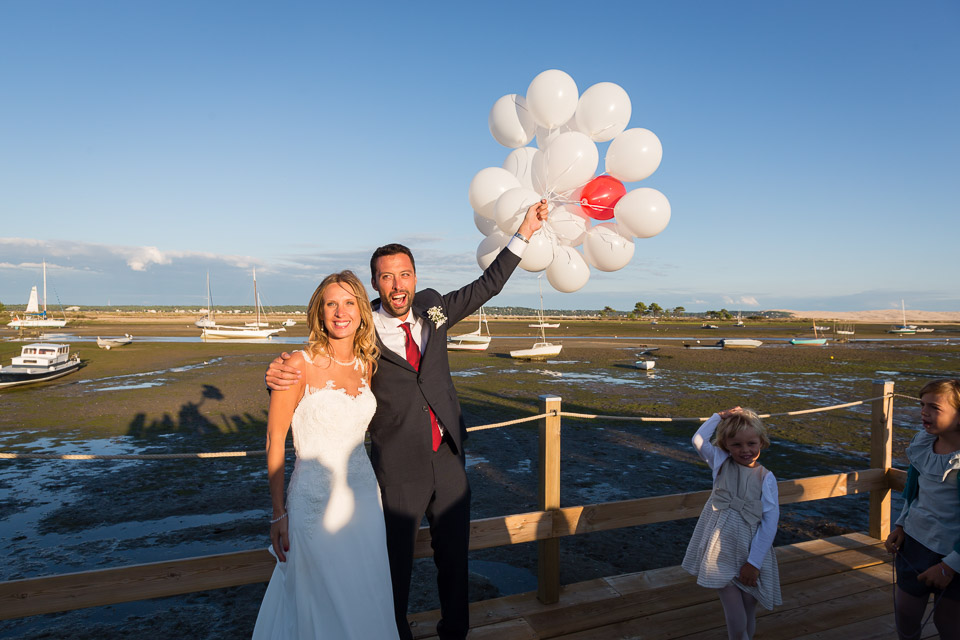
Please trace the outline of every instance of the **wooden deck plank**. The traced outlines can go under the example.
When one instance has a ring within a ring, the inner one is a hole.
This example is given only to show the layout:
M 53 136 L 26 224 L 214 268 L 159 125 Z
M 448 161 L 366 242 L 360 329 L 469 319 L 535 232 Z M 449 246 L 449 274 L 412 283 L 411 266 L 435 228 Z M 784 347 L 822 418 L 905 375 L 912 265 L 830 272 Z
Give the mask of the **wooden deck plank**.
M 564 586 L 559 603 L 546 606 L 539 603 L 532 592 L 471 604 L 472 637 L 511 640 L 550 638 L 566 640 L 609 640 L 619 638 L 726 638 L 722 609 L 714 591 L 697 587 L 693 576 L 676 566 Z M 882 542 L 860 533 L 826 539 L 809 541 L 775 549 L 781 566 L 781 580 L 784 604 L 772 611 L 758 611 L 758 629 L 767 640 L 831 633 L 833 628 L 850 625 L 846 636 L 830 635 L 823 638 L 860 638 L 854 632 L 860 624 L 866 632 L 889 636 L 889 621 L 882 620 L 892 609 L 890 556 L 882 549 Z M 433 638 L 438 612 L 426 612 L 412 616 L 416 638 Z
M 616 586 L 624 595 L 613 600 L 588 602 L 545 613 L 531 613 L 527 619 L 542 637 L 553 637 L 563 633 L 586 631 L 593 627 L 607 627 L 639 617 L 653 615 L 673 609 L 693 606 L 717 598 L 713 591 L 696 586 L 695 578 L 685 572 L 681 573 L 661 573 L 661 586 L 650 589 L 640 588 L 645 579 L 642 575 L 636 577 L 633 586 L 623 580 Z M 876 544 L 809 557 L 802 561 L 787 562 L 781 569 L 781 586 L 804 582 L 817 578 L 825 578 L 860 568 L 881 566 L 888 557 Z M 664 576 L 669 576 L 674 582 L 664 585 Z M 878 580 L 872 586 L 886 584 Z
M 608 583 L 603 578 L 562 586 L 559 603 L 547 605 L 540 603 L 536 598 L 536 592 L 530 592 L 470 603 L 471 629 L 470 638 L 483 627 L 496 625 L 505 621 L 520 618 L 532 612 L 548 612 L 589 601 L 605 601 L 615 598 L 619 595 Z M 415 639 L 436 637 L 436 625 L 440 617 L 438 609 L 414 614 L 408 616 Z M 505 635 L 501 640 L 513 637 Z

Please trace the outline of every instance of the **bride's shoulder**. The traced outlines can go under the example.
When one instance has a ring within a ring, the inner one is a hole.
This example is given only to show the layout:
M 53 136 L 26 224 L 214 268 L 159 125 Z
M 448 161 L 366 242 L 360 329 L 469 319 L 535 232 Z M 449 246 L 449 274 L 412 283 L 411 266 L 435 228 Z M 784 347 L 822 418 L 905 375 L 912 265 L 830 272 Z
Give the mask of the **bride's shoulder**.
M 308 363 L 312 363 L 310 356 L 304 351 L 300 350 L 296 350 L 292 352 L 286 362 L 289 366 L 300 367 Z

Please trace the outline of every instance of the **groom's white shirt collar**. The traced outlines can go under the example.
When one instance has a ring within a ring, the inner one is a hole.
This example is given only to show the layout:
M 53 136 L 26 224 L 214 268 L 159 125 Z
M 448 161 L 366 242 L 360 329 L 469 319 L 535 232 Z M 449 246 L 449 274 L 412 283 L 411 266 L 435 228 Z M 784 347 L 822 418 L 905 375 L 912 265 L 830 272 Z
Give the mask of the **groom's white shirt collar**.
M 411 333 L 422 354 L 425 345 L 422 344 L 422 319 L 410 310 L 406 318 L 401 319 L 393 316 L 385 311 L 382 303 L 373 316 L 374 323 L 378 334 L 384 345 L 402 358 L 406 358 L 406 344 L 405 333 L 399 326 L 406 321 L 411 324 Z

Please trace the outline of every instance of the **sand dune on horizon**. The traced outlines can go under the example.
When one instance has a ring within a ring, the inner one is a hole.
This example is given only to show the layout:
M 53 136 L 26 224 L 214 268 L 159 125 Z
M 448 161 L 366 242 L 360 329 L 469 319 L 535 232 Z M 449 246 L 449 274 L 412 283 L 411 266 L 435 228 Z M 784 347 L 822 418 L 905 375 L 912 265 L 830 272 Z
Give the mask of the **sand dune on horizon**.
M 903 312 L 899 309 L 889 309 L 858 311 L 802 311 L 778 309 L 778 311 L 792 314 L 794 317 L 821 320 L 835 320 L 844 322 L 883 323 L 900 324 L 903 319 Z M 913 310 L 907 309 L 906 314 L 907 323 L 917 324 L 926 323 L 960 323 L 960 311 L 950 312 L 940 312 Z

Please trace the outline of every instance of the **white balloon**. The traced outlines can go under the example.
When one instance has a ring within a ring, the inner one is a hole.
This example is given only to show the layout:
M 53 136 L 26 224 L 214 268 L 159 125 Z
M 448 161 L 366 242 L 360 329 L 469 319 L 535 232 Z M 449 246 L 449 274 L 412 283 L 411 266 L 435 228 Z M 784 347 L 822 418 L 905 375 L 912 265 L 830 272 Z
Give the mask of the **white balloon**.
M 498 228 L 496 221 L 494 220 L 482 217 L 478 213 L 474 211 L 473 214 L 475 226 L 485 236 L 489 235 Z
M 587 232 L 583 242 L 584 256 L 589 264 L 602 271 L 615 271 L 627 265 L 634 255 L 635 247 L 632 236 L 616 224 L 608 222 L 596 225 Z
M 478 264 L 482 270 L 486 270 L 497 256 L 503 249 L 509 241 L 509 237 L 498 230 L 497 229 L 480 242 L 477 249 L 476 256 Z
M 540 193 L 560 193 L 574 189 L 584 184 L 594 177 L 599 160 L 599 153 L 595 144 L 583 133 L 571 131 L 560 135 L 554 140 L 534 158 L 533 166 L 534 172 L 533 177 L 534 189 Z
M 576 291 L 583 287 L 590 278 L 590 269 L 579 252 L 571 246 L 559 246 L 552 262 L 546 271 L 548 281 L 557 291 L 568 293 Z
M 566 123 L 555 128 L 550 129 L 539 126 L 536 127 L 536 144 L 539 149 L 545 149 L 558 135 L 571 131 L 579 131 L 575 116 L 569 119 Z
M 485 218 L 494 219 L 494 208 L 497 200 L 503 192 L 520 186 L 519 180 L 511 172 L 499 167 L 488 167 L 478 172 L 471 181 L 468 192 L 469 202 L 476 213 Z
M 537 124 L 547 128 L 555 128 L 567 122 L 575 113 L 578 100 L 578 90 L 575 82 L 569 75 L 562 71 L 554 69 L 545 71 L 537 75 L 530 84 L 526 93 L 527 106 Z
M 649 188 L 637 188 L 624 195 L 616 204 L 614 210 L 614 217 L 618 224 L 635 236 L 641 238 L 653 237 L 663 231 L 669 223 L 671 215 L 671 208 L 668 200 L 662 193 L 655 189 Z
M 581 244 L 589 224 L 589 219 L 577 205 L 563 205 L 550 212 L 548 219 L 543 225 L 556 236 L 560 244 L 570 246 L 577 246 Z
M 580 97 L 575 116 L 578 130 L 584 133 L 596 142 L 603 142 L 611 140 L 626 129 L 630 119 L 632 108 L 629 96 L 619 85 L 608 82 L 603 82 L 590 86 Z
M 556 242 L 547 236 L 542 230 L 538 230 L 532 236 L 528 245 L 525 249 L 519 267 L 531 272 L 539 272 L 549 267 L 553 260 L 557 246 Z
M 525 98 L 516 94 L 509 94 L 502 97 L 495 102 L 488 117 L 488 124 L 491 134 L 501 145 L 512 148 L 523 147 L 531 141 L 536 131 L 536 124 L 527 107 Z
M 605 157 L 605 163 L 606 173 L 625 182 L 632 182 L 642 180 L 650 176 L 659 167 L 662 157 L 662 146 L 656 135 L 647 129 L 639 128 L 634 128 L 625 131 L 616 136 L 610 144 Z
M 499 229 L 505 233 L 511 235 L 516 232 L 521 223 L 528 208 L 541 200 L 540 196 L 532 190 L 522 187 L 518 187 L 504 192 L 498 199 L 495 206 L 495 214 L 494 218 Z
M 534 158 L 540 151 L 533 147 L 524 146 L 510 152 L 503 163 L 502 167 L 517 177 L 522 187 L 533 189 L 533 171 L 532 167 Z

